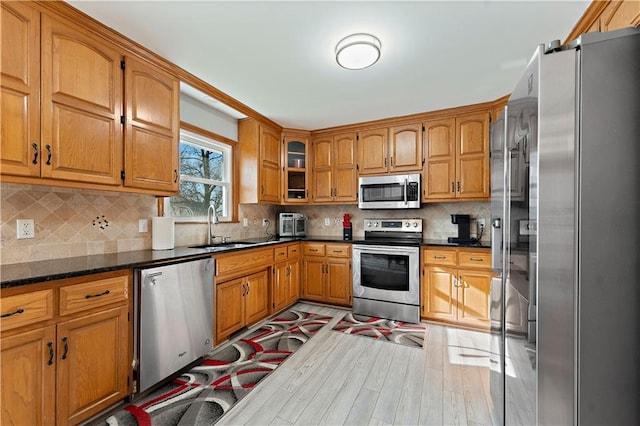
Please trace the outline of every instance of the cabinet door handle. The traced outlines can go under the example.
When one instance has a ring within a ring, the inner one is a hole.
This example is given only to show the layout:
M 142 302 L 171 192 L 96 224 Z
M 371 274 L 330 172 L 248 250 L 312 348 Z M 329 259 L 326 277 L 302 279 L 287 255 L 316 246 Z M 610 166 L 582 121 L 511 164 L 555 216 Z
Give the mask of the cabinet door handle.
M 96 294 L 89 294 L 85 295 L 85 298 L 88 299 L 95 298 L 103 296 L 110 294 L 110 290 L 105 290 L 104 292 Z
M 46 165 L 51 165 L 52 152 L 51 145 L 47 144 L 46 143 L 45 147 L 47 150 L 47 158 Z
M 32 163 L 35 164 L 33 165 L 38 164 L 38 154 L 39 156 L 38 148 L 38 144 L 34 142 L 33 141 L 32 146 L 34 150 L 34 157 Z
M 264 185 L 261 185 L 261 194 L 264 195 Z
M 68 339 L 66 336 L 62 338 L 62 341 L 64 346 L 64 350 L 63 354 L 61 358 L 63 360 L 67 358 L 68 350 Z
M 305 193 L 305 198 L 308 198 L 308 191 L 306 188 Z
M 393 157 L 390 157 L 390 166 L 393 167 L 394 165 L 393 161 Z
M 451 184 L 451 192 L 454 193 L 455 191 L 455 184 L 453 181 Z
M 17 314 L 21 314 L 24 313 L 24 309 L 22 308 L 20 308 L 15 311 L 7 313 L 1 315 L 0 318 L 4 318 L 12 316 Z
M 242 283 L 242 296 L 245 296 L 246 292 L 246 290 L 245 283 Z
M 459 182 L 458 180 L 457 185 L 457 192 L 459 193 L 461 190 L 460 180 Z
M 177 183 L 178 181 L 178 174 L 177 170 L 174 169 L 174 183 Z
M 481 258 L 475 258 L 471 257 L 470 260 L 471 261 L 477 261 L 481 262 L 484 260 Z
M 247 288 L 247 294 L 246 292 L 247 296 L 250 292 L 250 284 L 249 282 L 246 284 Z
M 47 342 L 47 346 L 49 349 L 49 360 L 47 361 L 47 365 L 52 365 L 54 356 L 53 343 L 54 342 Z
M 288 265 L 286 269 L 286 273 L 287 277 L 291 275 L 291 266 Z
M 310 252 L 316 252 L 319 250 L 317 249 L 309 249 Z
M 387 167 L 387 158 L 385 158 L 384 161 L 384 167 Z
M 441 260 L 447 259 L 446 258 L 446 256 L 434 256 L 434 259 Z

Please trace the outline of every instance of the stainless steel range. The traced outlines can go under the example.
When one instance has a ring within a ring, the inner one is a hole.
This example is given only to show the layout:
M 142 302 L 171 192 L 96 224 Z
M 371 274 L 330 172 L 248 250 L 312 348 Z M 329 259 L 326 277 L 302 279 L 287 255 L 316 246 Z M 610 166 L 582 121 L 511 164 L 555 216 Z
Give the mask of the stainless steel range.
M 422 219 L 365 219 L 364 224 L 365 236 L 364 243 L 353 245 L 353 313 L 415 323 L 420 322 L 420 299 L 419 246 L 422 239 Z

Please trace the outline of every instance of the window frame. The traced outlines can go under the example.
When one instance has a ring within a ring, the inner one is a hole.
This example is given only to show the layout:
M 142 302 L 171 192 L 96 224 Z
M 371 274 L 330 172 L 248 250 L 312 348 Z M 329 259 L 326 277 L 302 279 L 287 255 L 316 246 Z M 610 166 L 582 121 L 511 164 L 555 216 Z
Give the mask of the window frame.
M 228 176 L 228 193 L 227 201 L 229 204 L 227 210 L 228 216 L 219 217 L 221 222 L 230 223 L 237 222 L 238 213 L 237 194 L 237 187 L 238 181 L 237 176 L 237 142 L 231 139 L 191 124 L 184 122 L 180 122 L 180 135 L 178 143 L 185 143 L 197 146 L 199 145 L 208 148 L 220 148 L 228 154 L 228 159 L 224 165 L 225 170 L 224 174 Z M 206 223 L 208 217 L 204 216 L 182 217 L 184 216 L 171 216 L 170 197 L 164 197 L 163 202 L 164 211 L 166 216 L 173 217 L 176 223 Z M 212 181 L 189 176 L 189 181 L 208 184 Z M 182 180 L 182 173 L 179 178 Z M 223 184 L 227 184 L 223 179 Z

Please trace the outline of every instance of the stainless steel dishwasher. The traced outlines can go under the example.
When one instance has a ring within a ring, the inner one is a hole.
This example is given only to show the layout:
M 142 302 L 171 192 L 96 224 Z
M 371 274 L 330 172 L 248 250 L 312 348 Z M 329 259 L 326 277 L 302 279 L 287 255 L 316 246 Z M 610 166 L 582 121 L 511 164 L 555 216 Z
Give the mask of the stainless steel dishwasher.
M 135 359 L 134 366 L 137 382 L 135 392 L 143 392 L 208 353 L 213 348 L 214 316 L 214 281 L 215 259 L 207 258 L 136 270 L 134 284 L 135 320 L 134 325 Z

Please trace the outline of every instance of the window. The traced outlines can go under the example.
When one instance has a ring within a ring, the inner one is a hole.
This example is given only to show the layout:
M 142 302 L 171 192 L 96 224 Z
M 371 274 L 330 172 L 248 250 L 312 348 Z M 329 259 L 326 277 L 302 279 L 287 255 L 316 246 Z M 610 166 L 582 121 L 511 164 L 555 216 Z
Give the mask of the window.
M 232 168 L 232 147 L 228 144 L 182 129 L 180 135 L 179 153 L 180 157 L 180 196 L 165 198 L 165 210 L 169 215 L 184 221 L 200 221 L 206 218 L 208 207 L 213 205 L 220 220 L 225 221 L 230 221 L 232 217 L 231 205 L 232 201 Z

